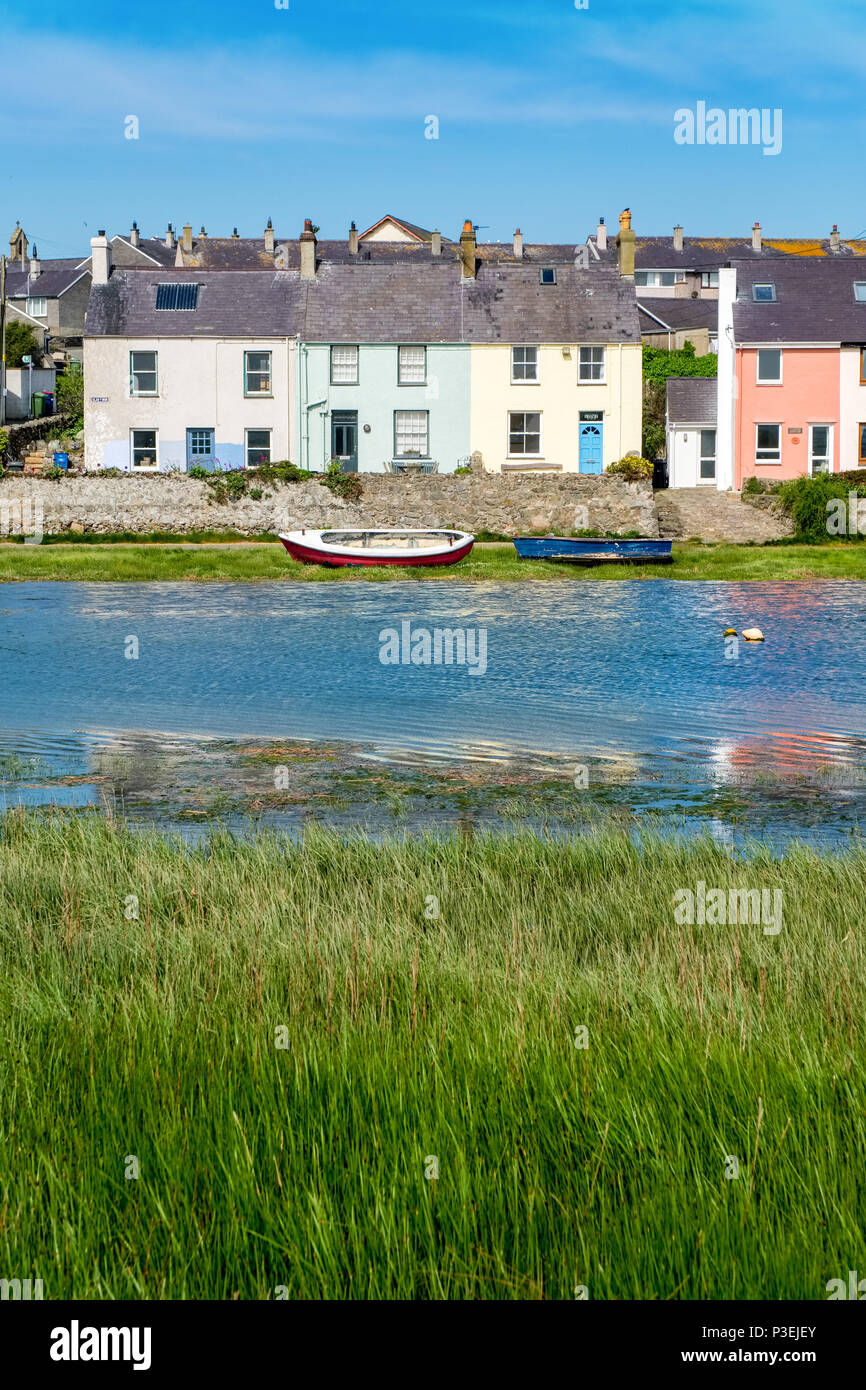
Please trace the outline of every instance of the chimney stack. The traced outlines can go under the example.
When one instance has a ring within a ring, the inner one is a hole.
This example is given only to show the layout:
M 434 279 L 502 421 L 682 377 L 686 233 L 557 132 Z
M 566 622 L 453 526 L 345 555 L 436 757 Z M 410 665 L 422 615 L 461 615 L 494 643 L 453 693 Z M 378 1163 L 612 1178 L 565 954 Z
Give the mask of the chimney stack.
M 359 251 L 359 234 L 354 220 L 351 224 L 349 236 L 349 250 L 352 255 L 357 255 Z
M 461 279 L 476 279 L 476 238 L 473 223 L 466 219 L 460 239 Z
M 133 222 L 130 234 L 130 243 L 133 247 L 138 248 L 140 244 L 140 236 L 136 221 Z
M 192 252 L 193 247 L 192 234 L 192 229 L 190 224 L 184 224 L 182 235 L 182 250 L 185 252 Z
M 596 236 L 596 241 L 597 249 L 602 252 L 607 250 L 607 228 L 603 217 L 599 219 Z
M 633 278 L 635 266 L 635 248 L 636 236 L 631 227 L 631 216 L 630 209 L 626 208 L 620 215 L 619 222 L 621 227 L 616 239 L 619 274 L 625 278 Z
M 299 239 L 300 261 L 300 278 L 305 279 L 316 279 L 316 261 L 317 243 L 311 220 L 305 219 L 304 230 Z
M 433 231 L 431 238 L 431 254 L 434 256 L 441 256 L 442 242 L 441 232 L 438 229 Z
M 167 249 L 174 249 L 176 243 L 171 222 L 170 224 L 169 222 L 165 239 L 165 245 Z
M 681 225 L 677 224 L 673 230 L 673 249 L 678 252 L 682 252 L 684 243 L 683 236 L 683 229 Z
M 513 241 L 513 251 L 514 259 L 519 260 L 523 260 L 524 254 L 524 244 L 521 230 L 519 228 L 515 230 Z
M 231 239 L 239 239 L 238 228 L 234 226 Z
M 834 224 L 830 236 L 830 249 L 835 252 L 840 250 L 841 240 L 837 224 Z
M 107 284 L 110 276 L 112 260 L 111 253 L 111 246 L 104 230 L 99 230 L 98 235 L 91 239 L 91 271 L 93 284 Z
M 206 239 L 207 236 L 206 231 L 203 225 L 200 230 L 200 239 Z
M 36 278 L 41 274 L 41 264 L 38 258 L 38 251 L 35 243 L 32 249 L 32 255 L 30 259 L 29 272 L 31 281 Z
M 752 230 L 752 249 L 757 252 L 762 251 L 762 230 L 759 223 L 756 221 Z
M 272 220 L 269 216 L 264 235 L 264 248 L 266 253 L 273 254 L 275 250 L 275 236 L 272 224 Z

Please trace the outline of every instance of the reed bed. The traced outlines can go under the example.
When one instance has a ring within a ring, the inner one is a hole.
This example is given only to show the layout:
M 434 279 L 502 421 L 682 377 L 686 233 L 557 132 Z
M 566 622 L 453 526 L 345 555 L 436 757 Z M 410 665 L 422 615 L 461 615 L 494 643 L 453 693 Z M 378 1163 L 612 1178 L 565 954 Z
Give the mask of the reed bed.
M 683 845 L 607 832 L 560 842 L 528 834 L 378 842 L 314 830 L 299 843 L 276 835 L 240 840 L 219 832 L 197 847 L 89 814 L 77 818 L 11 812 L 0 824 L 0 1277 L 43 1279 L 46 1298 L 574 1299 L 721 1299 L 825 1298 L 826 1281 L 866 1267 L 862 1221 L 865 1136 L 863 911 L 866 851 L 831 857 L 799 847 L 778 858 L 756 847 L 737 860 L 710 839 Z M 758 925 L 677 925 L 673 895 L 698 883 L 783 891 L 783 929 L 774 936 Z

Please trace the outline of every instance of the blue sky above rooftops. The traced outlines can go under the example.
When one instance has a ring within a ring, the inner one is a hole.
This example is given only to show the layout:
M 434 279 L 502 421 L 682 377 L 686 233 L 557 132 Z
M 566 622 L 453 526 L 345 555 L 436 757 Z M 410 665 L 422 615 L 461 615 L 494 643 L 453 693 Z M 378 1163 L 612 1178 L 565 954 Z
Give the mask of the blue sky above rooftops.
M 678 220 L 688 234 L 744 235 L 757 218 L 767 235 L 826 236 L 834 221 L 848 238 L 866 230 L 861 161 L 866 123 L 861 96 L 866 60 L 866 9 L 861 0 L 835 0 L 833 7 L 797 0 L 591 0 L 583 10 L 572 0 L 453 0 L 290 0 L 283 10 L 272 0 L 193 0 L 163 9 L 96 0 L 77 8 L 47 0 L 32 21 L 7 4 L 0 42 L 8 51 L 0 91 L 0 125 L 6 157 L 0 167 L 0 228 L 4 242 L 18 218 L 43 257 L 85 254 L 98 227 L 124 234 L 134 218 L 145 236 L 188 222 L 212 235 L 259 235 L 270 215 L 279 234 L 296 236 L 309 216 L 327 237 L 344 237 L 353 218 L 362 230 L 388 211 L 456 237 L 466 216 L 481 226 L 481 239 L 508 240 L 518 224 L 529 241 L 578 242 L 605 216 L 613 229 L 622 206 L 630 205 L 638 234 L 666 234 Z M 765 110 L 780 152 L 766 155 L 761 144 L 727 144 L 731 123 L 715 124 L 727 143 L 700 142 L 715 111 L 741 108 Z M 676 143 L 675 112 L 695 112 L 694 143 Z M 138 122 L 138 139 L 126 139 L 130 116 Z

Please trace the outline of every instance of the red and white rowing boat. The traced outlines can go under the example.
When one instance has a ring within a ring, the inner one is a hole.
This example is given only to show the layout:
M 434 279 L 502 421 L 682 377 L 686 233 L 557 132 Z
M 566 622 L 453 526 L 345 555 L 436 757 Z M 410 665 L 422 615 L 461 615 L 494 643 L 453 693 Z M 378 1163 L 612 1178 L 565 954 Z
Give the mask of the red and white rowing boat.
M 471 552 L 475 536 L 461 531 L 447 530 L 415 530 L 402 528 L 398 529 L 363 530 L 297 531 L 281 534 L 279 538 L 292 558 L 303 562 L 333 566 L 377 566 L 381 565 L 414 566 L 450 565 L 459 562 Z

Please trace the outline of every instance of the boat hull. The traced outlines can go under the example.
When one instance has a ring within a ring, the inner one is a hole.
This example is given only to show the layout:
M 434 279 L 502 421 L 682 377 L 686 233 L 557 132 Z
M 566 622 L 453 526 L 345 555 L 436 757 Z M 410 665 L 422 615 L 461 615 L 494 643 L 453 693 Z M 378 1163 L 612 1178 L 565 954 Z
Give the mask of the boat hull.
M 281 534 L 279 538 L 292 559 L 305 563 L 337 567 L 377 567 L 382 566 L 425 567 L 454 565 L 470 554 L 474 544 L 474 537 L 465 535 L 455 544 L 432 549 L 418 550 L 396 547 L 390 551 L 382 547 L 371 547 L 367 553 L 359 549 L 325 544 L 320 538 L 320 532 Z
M 586 564 L 623 563 L 670 563 L 672 559 L 672 541 L 652 538 L 622 539 L 617 538 L 515 537 L 513 542 L 519 556 L 524 559 L 535 559 Z

